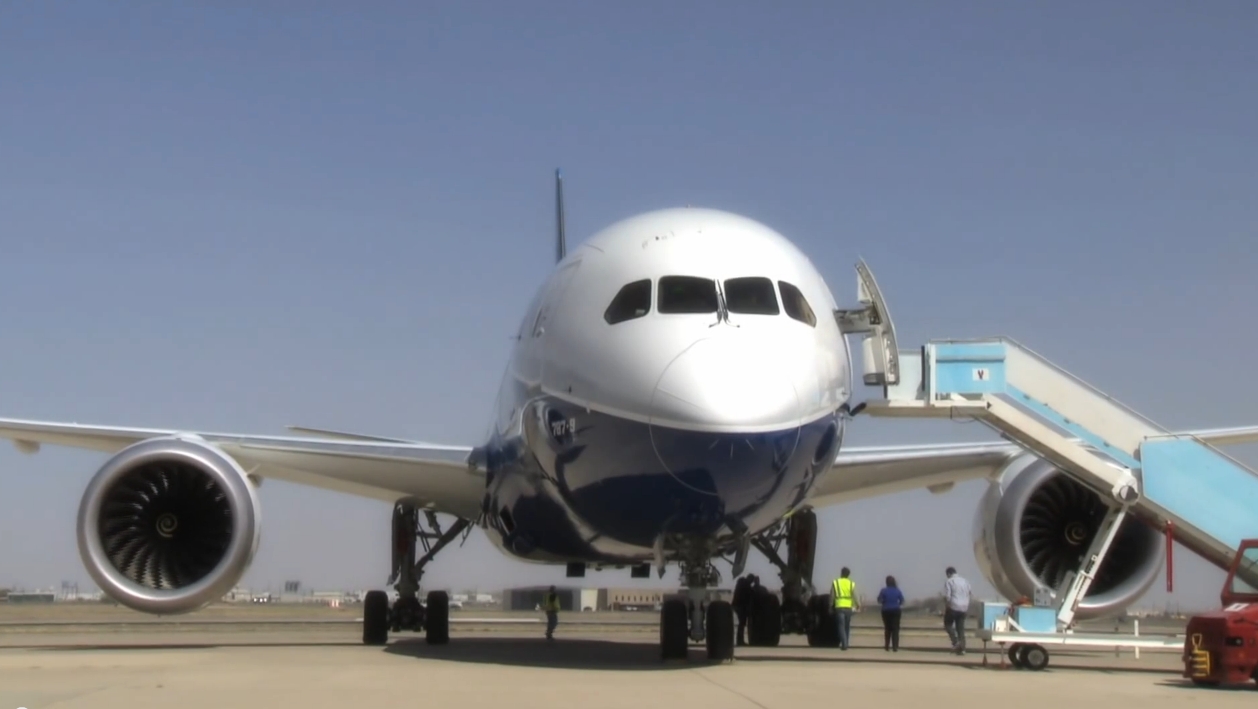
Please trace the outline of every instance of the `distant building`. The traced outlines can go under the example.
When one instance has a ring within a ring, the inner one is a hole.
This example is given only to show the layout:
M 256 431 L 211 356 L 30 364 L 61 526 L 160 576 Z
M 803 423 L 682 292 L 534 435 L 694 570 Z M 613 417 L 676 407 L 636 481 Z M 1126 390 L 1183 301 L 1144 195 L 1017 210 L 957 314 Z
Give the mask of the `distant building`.
M 582 612 L 603 610 L 606 606 L 606 594 L 605 590 L 599 589 L 582 589 L 579 604 L 576 605 Z
M 666 597 L 677 592 L 671 589 L 651 589 L 631 588 L 629 589 L 606 589 L 607 603 L 604 609 L 615 611 L 649 611 L 659 609 Z
M 345 603 L 351 603 L 355 601 L 352 595 L 342 591 L 314 591 L 311 595 L 311 600 L 314 602 L 325 604 L 331 607 L 338 607 Z
M 666 600 L 674 598 L 684 600 L 688 599 L 687 592 L 683 589 L 651 589 L 627 588 L 625 589 L 609 589 L 605 591 L 608 601 L 606 609 L 616 611 L 649 611 L 658 610 Z M 732 589 L 708 589 L 707 596 L 708 600 L 717 600 L 732 601 Z
M 555 587 L 560 599 L 561 611 L 612 611 L 657 610 L 667 598 L 686 598 L 685 592 L 677 589 L 593 588 Z M 539 607 L 550 586 L 536 586 L 503 590 L 502 609 L 509 611 L 532 611 Z M 721 589 L 709 590 L 709 598 L 727 600 L 732 599 L 732 591 Z
M 493 594 L 481 593 L 477 591 L 464 591 L 457 593 L 451 593 L 450 598 L 451 604 L 458 603 L 463 605 L 478 606 L 482 606 L 497 605 L 497 599 Z
M 51 604 L 55 602 L 57 593 L 49 591 L 50 592 L 10 592 L 7 597 L 7 602 L 11 604 Z
M 504 590 L 502 596 L 502 606 L 504 610 L 513 611 L 531 611 L 540 607 L 550 586 L 537 586 L 511 589 Z M 582 610 L 584 601 L 592 601 L 594 610 L 598 608 L 598 593 L 596 589 L 592 599 L 588 594 L 584 593 L 585 589 L 566 587 L 557 587 L 556 591 L 559 597 L 561 611 Z

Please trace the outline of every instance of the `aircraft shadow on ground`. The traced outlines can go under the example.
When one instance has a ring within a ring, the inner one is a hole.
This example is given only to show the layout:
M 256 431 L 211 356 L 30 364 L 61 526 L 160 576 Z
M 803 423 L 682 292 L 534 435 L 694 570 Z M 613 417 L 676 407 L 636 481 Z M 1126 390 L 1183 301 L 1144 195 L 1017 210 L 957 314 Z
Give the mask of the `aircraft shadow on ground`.
M 198 650 L 239 647 L 256 648 L 346 647 L 362 647 L 361 642 L 338 641 L 330 642 L 314 642 L 302 641 L 282 642 L 250 641 L 244 640 L 239 642 L 199 643 L 132 643 L 120 642 L 116 644 L 97 643 L 93 644 L 59 644 L 1 645 L 0 649 L 59 652 L 90 651 L 139 651 Z
M 578 639 L 557 639 L 549 642 L 543 638 L 492 637 L 466 638 L 455 637 L 448 645 L 430 645 L 423 639 L 399 639 L 386 646 L 385 653 L 415 658 L 458 662 L 563 669 L 662 671 L 692 669 L 696 666 L 716 664 L 707 660 L 703 646 L 692 646 L 687 661 L 662 661 L 657 643 Z
M 579 670 L 662 671 L 691 669 L 722 664 L 708 660 L 703 645 L 691 645 L 687 661 L 662 661 L 658 646 L 654 641 L 570 639 L 560 638 L 549 642 L 542 638 L 496 637 L 454 637 L 448 645 L 430 645 L 422 638 L 396 639 L 384 648 L 385 653 L 419 659 L 512 666 Z M 873 664 L 911 666 L 951 666 L 965 670 L 999 669 L 1001 654 L 988 650 L 988 667 L 982 667 L 982 651 L 972 651 L 961 659 L 945 648 L 903 646 L 899 653 L 884 653 L 880 647 L 855 647 L 846 653 L 833 648 L 786 647 L 772 648 L 737 648 L 737 663 L 792 663 Z M 1167 673 L 1165 669 L 1097 665 L 1095 656 L 1053 653 L 1057 667 L 1049 666 L 1047 673 L 1055 669 L 1111 673 Z
M 707 659 L 703 645 L 690 645 L 688 660 L 661 661 L 657 642 L 629 639 L 605 640 L 560 637 L 551 643 L 542 638 L 500 637 L 453 637 L 448 645 L 429 645 L 422 636 L 397 638 L 382 649 L 384 653 L 417 659 L 541 668 L 634 671 L 670 671 L 722 665 Z M 961 659 L 946 648 L 903 645 L 898 653 L 883 653 L 881 646 L 856 645 L 847 653 L 834 648 L 783 646 L 775 648 L 737 648 L 737 663 L 807 663 L 919 666 L 951 666 L 963 670 L 1000 670 L 1002 653 L 989 646 L 986 667 L 982 665 L 983 653 L 980 646 Z M 6 644 L 1 648 L 39 652 L 144 651 L 198 650 L 237 647 L 290 649 L 324 647 L 359 648 L 368 653 L 381 650 L 363 646 L 360 641 L 256 641 L 243 639 L 222 642 L 166 643 Z M 1052 653 L 1051 665 L 1044 672 L 1058 670 L 1116 674 L 1179 674 L 1165 668 L 1100 664 L 1095 654 L 1059 650 Z M 1162 685 L 1200 689 L 1177 677 L 1163 681 Z M 1015 671 L 1006 661 L 1004 670 Z

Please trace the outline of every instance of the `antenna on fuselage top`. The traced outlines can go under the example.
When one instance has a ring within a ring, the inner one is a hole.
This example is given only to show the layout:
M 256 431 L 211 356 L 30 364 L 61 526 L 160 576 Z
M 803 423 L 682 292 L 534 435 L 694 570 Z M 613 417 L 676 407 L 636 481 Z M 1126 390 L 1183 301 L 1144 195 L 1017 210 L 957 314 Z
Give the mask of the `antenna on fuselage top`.
M 556 262 L 562 261 L 566 254 L 565 213 L 563 203 L 563 195 L 561 171 L 558 168 L 555 173 L 557 230 L 557 239 Z

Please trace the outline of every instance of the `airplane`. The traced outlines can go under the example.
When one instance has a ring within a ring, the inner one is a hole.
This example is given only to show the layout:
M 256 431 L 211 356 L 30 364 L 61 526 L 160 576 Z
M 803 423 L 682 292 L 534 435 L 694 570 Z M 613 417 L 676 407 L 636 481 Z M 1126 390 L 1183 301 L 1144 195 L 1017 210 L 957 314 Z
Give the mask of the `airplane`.
M 844 448 L 847 425 L 859 412 L 849 335 L 864 337 L 865 357 L 895 342 L 871 273 L 857 307 L 841 308 L 810 259 L 778 231 L 742 215 L 708 208 L 670 208 L 629 216 L 567 250 L 561 173 L 555 171 L 556 263 L 522 316 L 485 438 L 476 445 L 448 445 L 296 426 L 288 437 L 0 419 L 0 435 L 28 454 L 46 444 L 95 450 L 110 455 L 87 485 L 77 515 L 77 541 L 84 567 L 106 595 L 137 612 L 166 615 L 192 612 L 222 598 L 246 572 L 259 545 L 261 526 L 260 486 L 271 478 L 393 503 L 390 593 L 373 589 L 364 598 L 362 642 L 383 645 L 391 632 L 423 632 L 429 644 L 449 643 L 449 595 L 439 590 L 420 596 L 423 570 L 444 547 L 479 527 L 503 554 L 532 563 L 566 565 L 568 577 L 627 566 L 638 579 L 678 565 L 683 593 L 668 597 L 660 611 L 660 657 L 686 658 L 691 643 L 704 643 L 710 659 L 732 659 L 735 645 L 731 603 L 709 598 L 721 581 L 718 560 L 740 576 L 753 546 L 780 571 L 783 594 L 757 594 L 748 621 L 751 645 L 778 645 L 783 633 L 806 634 L 811 645 L 835 644 L 828 589 L 812 589 L 819 508 L 915 489 L 943 492 L 961 481 L 988 479 L 988 489 L 976 511 L 974 548 L 983 575 L 1010 600 L 1053 590 L 1076 564 L 1100 525 L 1100 497 L 1012 441 Z M 1162 532 L 1129 518 L 1075 617 L 1082 619 L 1116 613 L 1150 588 L 1162 565 Z M 1257 426 L 1190 432 L 1214 444 L 1258 441 Z M 444 529 L 438 514 L 455 518 Z

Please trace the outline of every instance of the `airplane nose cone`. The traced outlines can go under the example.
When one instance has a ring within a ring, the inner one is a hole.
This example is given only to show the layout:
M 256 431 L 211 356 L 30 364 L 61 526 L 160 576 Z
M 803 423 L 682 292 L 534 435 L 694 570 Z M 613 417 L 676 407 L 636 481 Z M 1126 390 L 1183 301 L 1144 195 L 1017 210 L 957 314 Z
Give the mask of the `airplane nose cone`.
M 659 461 L 673 478 L 694 493 L 715 502 L 690 510 L 678 510 L 681 519 L 698 528 L 718 524 L 727 510 L 722 509 L 725 503 L 752 505 L 772 493 L 796 453 L 800 436 L 801 402 L 781 360 L 775 361 L 771 351 L 731 340 L 708 339 L 697 342 L 670 363 L 653 392 L 650 437 Z
M 678 356 L 667 366 L 652 395 L 652 425 L 715 432 L 755 432 L 776 431 L 798 427 L 801 414 L 800 398 L 785 368 L 786 362 L 755 341 L 719 338 L 708 338 L 696 342 Z

